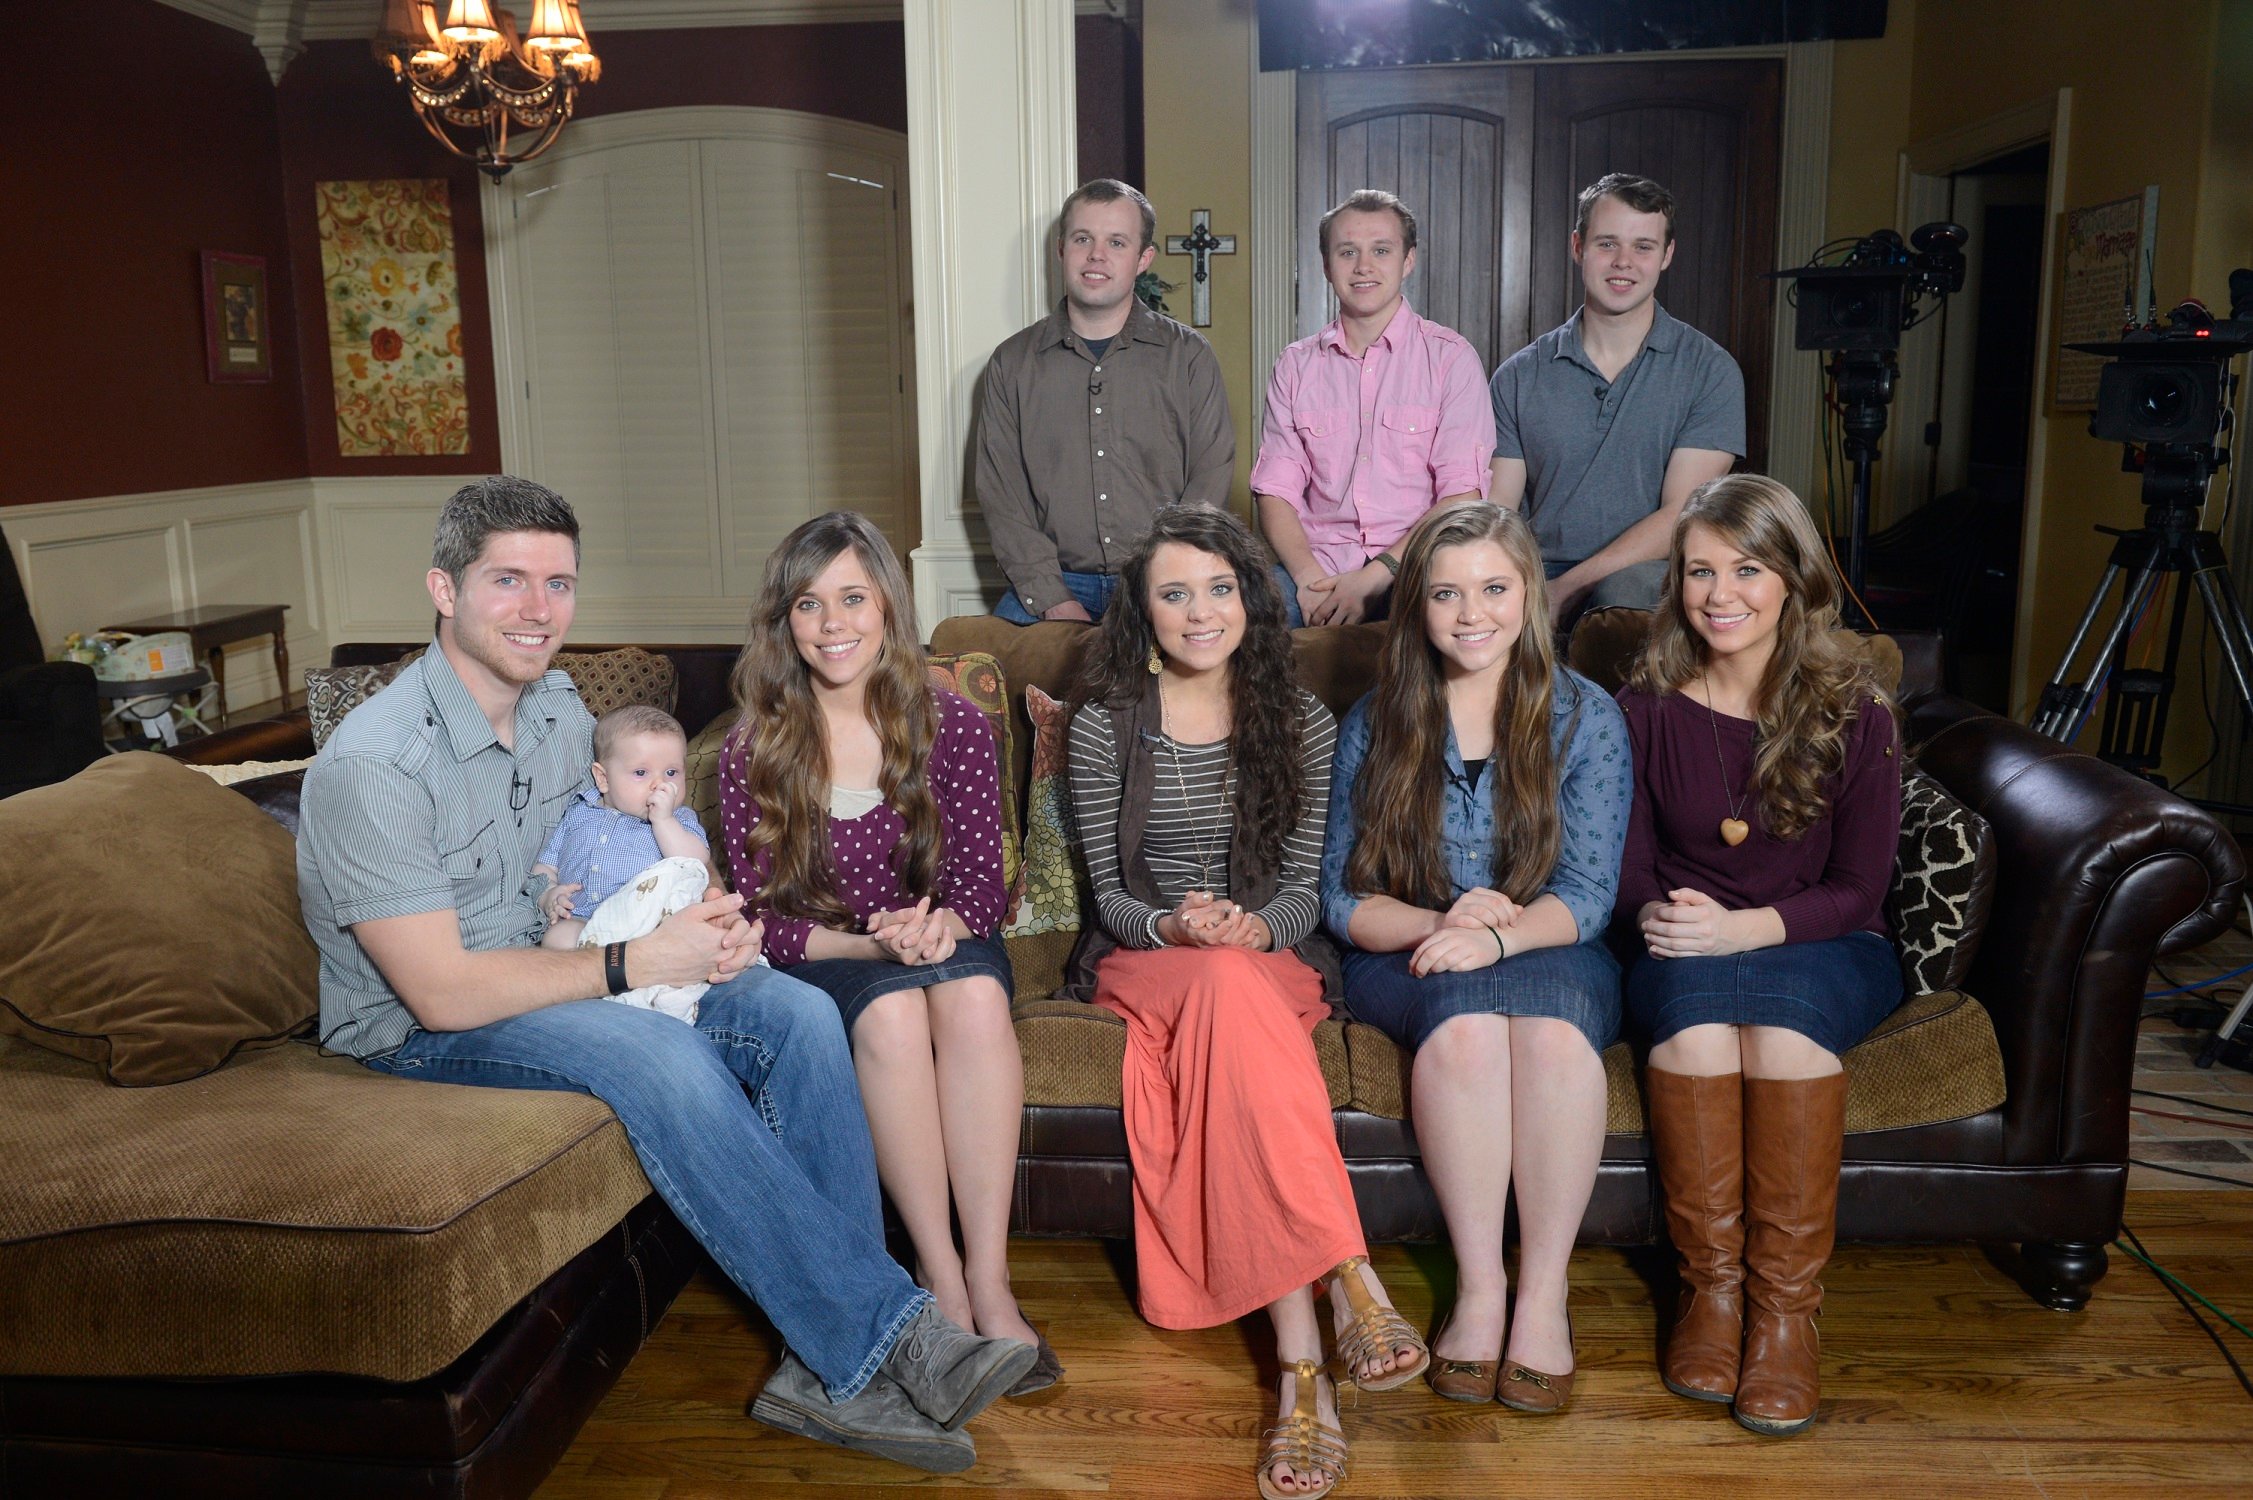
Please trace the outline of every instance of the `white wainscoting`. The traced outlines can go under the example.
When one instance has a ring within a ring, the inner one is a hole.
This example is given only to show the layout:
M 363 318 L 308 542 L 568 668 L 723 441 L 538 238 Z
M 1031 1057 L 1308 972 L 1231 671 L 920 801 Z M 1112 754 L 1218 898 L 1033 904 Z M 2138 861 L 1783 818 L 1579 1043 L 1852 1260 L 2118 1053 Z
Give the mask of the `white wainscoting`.
M 312 491 L 306 480 L 287 480 L 0 508 L 0 521 L 25 587 L 41 638 L 51 650 L 65 634 L 211 604 L 283 604 L 294 692 L 302 689 L 302 668 L 326 661 L 329 642 Z M 228 698 L 237 707 L 273 700 L 281 695 L 269 643 L 261 637 L 226 648 Z
M 337 642 L 425 639 L 432 628 L 432 609 L 424 582 L 430 563 L 431 536 L 441 507 L 461 481 L 446 475 L 372 478 L 326 477 L 311 480 L 325 589 L 332 602 L 330 639 Z M 661 594 L 617 592 L 597 568 L 582 575 L 572 640 L 609 643 L 739 643 L 752 600 L 725 596 L 676 597 Z
M 65 634 L 207 604 L 284 603 L 293 693 L 302 693 L 304 668 L 326 664 L 332 644 L 427 639 L 433 614 L 424 582 L 436 517 L 461 480 L 450 476 L 316 477 L 0 508 L 0 524 L 25 585 L 41 638 L 51 649 Z M 743 639 L 751 599 L 725 596 L 681 597 L 611 592 L 599 571 L 584 577 L 571 637 L 583 642 L 735 644 Z M 924 632 L 947 614 L 985 612 L 984 599 L 1001 584 L 990 560 L 963 547 L 938 560 L 946 580 L 936 591 L 939 612 L 923 621 Z M 281 696 L 269 645 L 263 638 L 227 647 L 228 696 L 236 709 Z

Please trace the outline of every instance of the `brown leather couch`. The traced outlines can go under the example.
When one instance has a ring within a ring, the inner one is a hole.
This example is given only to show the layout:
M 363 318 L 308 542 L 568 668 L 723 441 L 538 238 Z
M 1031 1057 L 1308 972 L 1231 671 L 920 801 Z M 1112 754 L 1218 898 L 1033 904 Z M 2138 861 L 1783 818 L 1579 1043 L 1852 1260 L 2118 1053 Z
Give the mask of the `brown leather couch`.
M 1840 1203 L 1840 1234 L 1858 1240 L 1972 1240 L 2005 1244 L 2027 1289 L 2053 1307 L 2080 1307 L 2103 1272 L 2124 1202 L 2130 1077 L 2142 989 L 2153 958 L 2204 941 L 2228 924 L 2245 871 L 2237 845 L 2206 813 L 2143 782 L 1943 694 L 1935 641 L 1903 636 L 1902 692 L 1917 763 L 1992 824 L 1999 857 L 1993 904 L 1963 996 L 1920 997 L 1856 1070 Z M 442 1373 L 405 1384 L 306 1376 L 251 1381 L 0 1379 L 0 1469 L 17 1491 L 517 1495 L 536 1485 L 680 1286 L 696 1256 L 670 1215 L 650 1199 L 537 1290 Z M 1117 1107 L 1118 1024 L 1087 1007 L 1042 998 L 1063 950 L 1054 938 L 1012 941 L 1028 1087 L 1014 1218 L 1019 1233 L 1123 1238 L 1131 1233 L 1130 1177 Z M 1372 1029 L 1327 1021 L 1316 1037 L 1349 1170 L 1373 1240 L 1437 1240 L 1443 1229 L 1401 1105 L 1405 1059 Z M 1660 1226 L 1633 1061 L 1623 1046 L 1609 1057 L 1610 1133 L 1582 1241 L 1626 1245 L 1656 1240 Z M 993 653 L 1012 691 L 1012 789 L 1022 805 L 1032 736 L 1021 702 L 1028 681 L 1061 696 L 1081 627 L 960 618 L 937 628 L 933 649 Z M 1302 631 L 1301 677 L 1341 712 L 1367 685 L 1374 631 Z M 313 747 L 303 711 L 192 742 L 180 758 L 209 763 L 304 757 Z M 680 672 L 679 716 L 693 733 L 726 713 L 731 647 L 655 646 Z M 292 828 L 298 778 L 285 774 L 242 788 Z M 404 644 L 340 646 L 338 665 L 391 661 Z M 1925 1123 L 1871 1129 L 1907 1109 Z
M 1961 996 L 1919 996 L 1846 1058 L 1851 1083 L 1838 1229 L 1847 1240 L 1980 1241 L 2015 1247 L 2009 1259 L 2029 1292 L 2052 1307 L 2079 1308 L 2107 1267 L 2105 1245 L 2118 1234 L 2125 1191 L 2130 1078 L 2143 989 L 2154 958 L 2207 940 L 2231 921 L 2245 869 L 2237 843 L 2204 811 L 2141 780 L 1944 693 L 1938 637 L 1903 634 L 1900 685 L 1914 762 L 1991 824 L 1998 858 L 1992 908 Z M 1014 946 L 1029 1097 L 1019 1171 L 1017 1227 L 1028 1234 L 1130 1236 L 1130 1177 L 1120 1116 L 1113 1105 L 1091 1103 L 1096 1068 L 1056 1086 L 1057 1036 L 1101 1024 L 1052 1002 L 1027 1002 L 1027 959 Z M 1445 1230 L 1403 1109 L 1406 1059 L 1372 1027 L 1326 1022 L 1315 1038 L 1334 1101 L 1337 1130 L 1368 1234 L 1379 1241 L 1443 1239 Z M 1634 1063 L 1624 1044 L 1606 1057 L 1611 1086 L 1607 1145 L 1580 1237 L 1584 1243 L 1636 1244 L 1662 1234 Z M 1012 626 L 984 617 L 956 617 L 934 631 L 933 650 L 992 652 L 1018 702 L 1018 777 L 1033 732 L 1020 703 L 1028 683 L 1061 698 L 1083 625 Z M 1298 632 L 1299 678 L 1341 714 L 1367 687 L 1376 652 L 1375 628 Z M 1622 663 L 1576 655 L 1575 664 L 1610 687 Z

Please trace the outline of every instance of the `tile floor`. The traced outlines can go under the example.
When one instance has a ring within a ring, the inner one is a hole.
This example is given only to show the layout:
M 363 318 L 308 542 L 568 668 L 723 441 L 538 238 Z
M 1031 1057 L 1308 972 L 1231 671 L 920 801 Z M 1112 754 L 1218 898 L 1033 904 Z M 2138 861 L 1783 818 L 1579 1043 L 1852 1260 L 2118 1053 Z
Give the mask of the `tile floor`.
M 2225 1178 L 2253 1192 L 2253 1113 L 2234 1115 L 2219 1112 L 2228 1109 L 2253 1112 L 2253 1073 L 2221 1063 L 2201 1070 L 2194 1059 L 2222 1014 L 2186 995 L 2147 1001 L 2139 1042 L 2134 1088 L 2179 1096 L 2171 1100 L 2140 1092 L 2132 1098 L 2130 1155 L 2135 1161 L 2157 1165 L 2131 1165 L 2130 1190 L 2219 1190 Z M 2150 992 L 2195 982 L 2253 963 L 2253 937 L 2235 928 L 2197 950 L 2170 958 L 2151 978 Z M 2222 981 L 2214 993 L 2230 1006 L 2253 977 L 2253 973 Z M 2169 1167 L 2210 1174 L 2210 1178 L 2191 1177 L 2158 1168 Z M 2188 1029 L 2173 1013 L 2178 1007 L 2196 1026 Z M 2253 1039 L 2253 1016 L 2238 1033 Z

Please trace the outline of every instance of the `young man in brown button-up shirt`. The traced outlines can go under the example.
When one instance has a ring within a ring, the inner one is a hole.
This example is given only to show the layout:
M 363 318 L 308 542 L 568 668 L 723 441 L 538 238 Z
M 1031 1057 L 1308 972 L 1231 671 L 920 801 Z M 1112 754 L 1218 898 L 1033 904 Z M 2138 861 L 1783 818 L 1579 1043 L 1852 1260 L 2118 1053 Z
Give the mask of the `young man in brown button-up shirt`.
M 1157 507 L 1176 500 L 1223 505 L 1230 489 L 1236 447 L 1220 368 L 1204 336 L 1140 304 L 1134 282 L 1155 258 L 1155 213 L 1146 197 L 1125 183 L 1103 178 L 1080 187 L 1064 204 L 1058 245 L 1067 294 L 1055 313 L 1006 340 L 996 349 L 983 381 L 975 491 L 1009 588 L 994 613 L 1020 624 L 1043 618 L 1092 620 L 1110 600 L 1119 562 L 1147 528 Z

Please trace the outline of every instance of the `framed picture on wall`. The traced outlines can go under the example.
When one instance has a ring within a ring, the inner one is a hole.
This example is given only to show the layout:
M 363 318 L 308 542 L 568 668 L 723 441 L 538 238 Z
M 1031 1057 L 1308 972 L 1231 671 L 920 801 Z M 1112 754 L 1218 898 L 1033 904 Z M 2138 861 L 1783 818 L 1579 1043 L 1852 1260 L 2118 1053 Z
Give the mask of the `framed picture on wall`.
M 201 257 L 208 379 L 214 382 L 263 382 L 272 379 L 272 363 L 265 259 L 261 257 L 203 250 Z

